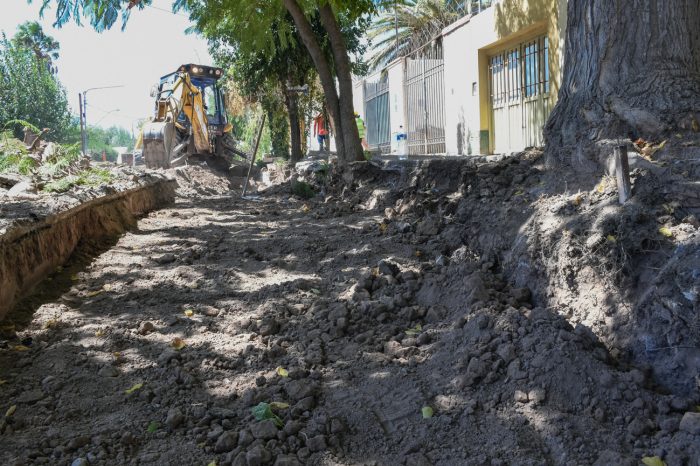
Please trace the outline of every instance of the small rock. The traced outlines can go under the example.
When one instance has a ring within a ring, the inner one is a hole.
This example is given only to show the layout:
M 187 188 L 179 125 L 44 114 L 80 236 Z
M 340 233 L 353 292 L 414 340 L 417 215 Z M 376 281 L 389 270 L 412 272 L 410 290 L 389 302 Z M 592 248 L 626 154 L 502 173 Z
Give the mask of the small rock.
M 292 420 L 289 420 L 285 425 L 283 430 L 286 435 L 291 436 L 296 434 L 301 430 L 302 426 L 300 422 Z
M 383 259 L 378 262 L 378 269 L 380 274 L 390 276 L 396 276 L 400 271 L 398 265 L 386 259 Z
M 68 451 L 73 451 L 78 449 L 90 443 L 90 438 L 87 436 L 80 436 L 72 439 L 71 439 L 66 447 L 67 452 Z
M 116 377 L 119 375 L 118 371 L 114 366 L 110 365 L 106 365 L 102 367 L 101 367 L 99 371 L 98 370 L 98 375 L 102 377 Z
M 87 459 L 80 457 L 82 458 L 76 458 L 71 464 L 71 466 L 89 466 L 89 461 L 88 463 Z
M 430 343 L 432 339 L 430 334 L 425 332 L 423 332 L 417 337 L 416 341 L 417 345 L 421 346 L 426 345 Z
M 546 397 L 546 393 L 544 389 L 540 388 L 539 388 L 531 390 L 528 394 L 528 397 L 529 401 L 534 403 L 536 404 L 540 404 L 544 401 Z
M 278 456 L 274 464 L 274 466 L 301 466 L 301 464 L 297 458 L 293 456 Z
M 694 435 L 700 435 L 700 413 L 696 412 L 686 412 L 683 416 L 680 422 L 679 429 Z
M 35 389 L 33 390 L 28 390 L 24 391 L 17 397 L 16 401 L 19 403 L 33 404 L 43 399 L 45 395 L 41 389 Z
M 299 380 L 293 380 L 287 383 L 284 387 L 285 391 L 292 401 L 297 402 L 304 398 L 311 396 L 315 396 L 318 392 L 319 386 L 316 382 L 312 382 L 308 380 L 301 379 Z
M 260 325 L 258 333 L 262 336 L 269 336 L 278 333 L 280 329 L 280 325 L 278 321 L 274 319 L 265 319 Z
M 273 420 L 269 419 L 268 420 L 264 420 L 254 424 L 250 427 L 253 437 L 257 439 L 269 440 L 277 437 L 278 428 L 276 426 Z
M 628 426 L 628 431 L 632 436 L 637 437 L 645 434 L 645 433 L 649 432 L 653 429 L 653 425 L 650 425 L 649 421 L 644 421 L 639 418 L 634 418 Z
M 330 432 L 333 434 L 337 434 L 342 433 L 347 431 L 347 427 L 343 421 L 341 419 L 337 418 L 332 418 L 330 424 Z M 286 427 L 285 425 L 285 429 L 286 431 Z
M 520 390 L 516 390 L 514 394 L 514 400 L 519 403 L 527 403 L 528 401 L 528 394 Z
M 153 323 L 146 321 L 142 322 L 141 322 L 138 328 L 138 334 L 141 335 L 146 335 L 154 331 L 155 327 Z
M 318 452 L 327 449 L 325 436 L 321 435 L 316 436 L 311 438 L 306 442 L 306 446 L 308 447 L 311 452 Z
M 177 351 L 172 348 L 167 348 L 158 357 L 157 361 L 159 365 L 167 365 L 171 360 L 176 359 L 180 359 L 180 355 Z
M 249 430 L 245 429 L 239 432 L 238 440 L 238 444 L 245 447 L 246 446 L 250 445 L 255 439 Z
M 176 258 L 177 257 L 173 254 L 171 253 L 167 253 L 156 257 L 154 257 L 154 261 L 159 264 L 164 265 L 169 264 L 175 262 Z
M 231 451 L 236 447 L 238 439 L 236 435 L 232 432 L 229 431 L 224 433 L 218 438 L 214 447 L 214 451 L 217 453 L 225 453 Z
M 169 429 L 174 430 L 178 427 L 183 423 L 185 418 L 183 414 L 179 408 L 173 408 L 168 411 L 167 417 L 165 423 Z
M 407 222 L 397 222 L 396 224 L 396 228 L 399 233 L 404 234 L 411 232 L 412 228 L 411 224 Z
M 266 464 L 270 462 L 272 458 L 272 454 L 265 448 L 259 445 L 257 445 L 247 452 L 246 455 L 247 466 L 260 466 Z

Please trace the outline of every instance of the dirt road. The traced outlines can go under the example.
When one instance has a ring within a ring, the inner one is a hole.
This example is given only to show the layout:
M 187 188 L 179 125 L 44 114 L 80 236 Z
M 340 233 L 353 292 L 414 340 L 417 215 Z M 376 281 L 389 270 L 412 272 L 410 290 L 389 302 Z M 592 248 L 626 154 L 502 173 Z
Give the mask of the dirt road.
M 687 415 L 688 400 L 650 391 L 643 371 L 612 367 L 602 346 L 583 327 L 573 327 L 554 311 L 532 305 L 529 290 L 510 288 L 484 259 L 471 257 L 465 249 L 440 260 L 440 245 L 415 235 L 415 225 L 383 220 L 383 212 L 356 211 L 346 203 L 297 200 L 286 194 L 269 194 L 256 201 L 244 201 L 234 196 L 181 197 L 173 207 L 151 214 L 83 269 L 70 265 L 56 280 L 61 295 L 43 304 L 16 338 L 0 350 L 0 415 L 9 410 L 2 422 L 0 464 L 113 464 L 356 465 L 446 465 L 639 464 L 643 457 L 661 456 L 670 465 L 697 464 L 697 418 Z M 262 402 L 262 410 L 258 421 L 251 411 Z

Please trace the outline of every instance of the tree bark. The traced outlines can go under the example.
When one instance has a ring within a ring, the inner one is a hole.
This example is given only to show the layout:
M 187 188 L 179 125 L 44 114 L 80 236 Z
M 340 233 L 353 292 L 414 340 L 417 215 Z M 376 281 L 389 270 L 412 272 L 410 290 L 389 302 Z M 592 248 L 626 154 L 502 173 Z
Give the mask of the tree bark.
M 302 146 L 301 129 L 299 117 L 299 109 L 296 95 L 290 95 L 287 91 L 285 94 L 285 102 L 288 112 L 290 132 L 291 156 L 291 162 L 295 163 L 301 160 L 302 156 Z
M 340 93 L 339 99 L 343 136 L 347 156 L 347 160 L 363 161 L 365 159 L 354 114 L 355 112 L 353 98 L 353 86 L 351 66 L 346 44 L 335 15 L 330 4 L 326 3 L 319 6 L 319 13 L 321 22 L 328 35 L 334 59 L 336 74 L 338 80 Z
M 610 147 L 617 141 L 641 138 L 658 141 L 672 134 L 696 130 L 700 107 L 700 0 L 676 0 L 671 2 L 659 0 L 569 0 L 563 78 L 558 101 L 544 128 L 547 161 L 554 165 L 562 163 L 592 169 L 612 154 Z M 604 152 L 600 146 L 608 146 Z
M 313 61 L 319 76 L 326 100 L 327 105 L 330 116 L 336 129 L 336 148 L 338 152 L 341 163 L 344 163 L 347 159 L 346 149 L 342 135 L 342 122 L 339 98 L 331 68 L 325 55 L 316 38 L 311 25 L 297 1 L 298 0 L 283 0 L 284 6 L 290 14 L 298 30 L 299 34 Z

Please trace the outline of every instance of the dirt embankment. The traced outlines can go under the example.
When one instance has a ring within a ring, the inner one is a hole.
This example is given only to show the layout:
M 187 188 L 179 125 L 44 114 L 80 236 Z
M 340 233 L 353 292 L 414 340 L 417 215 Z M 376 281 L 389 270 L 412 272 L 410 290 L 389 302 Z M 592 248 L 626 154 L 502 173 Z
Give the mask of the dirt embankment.
M 107 237 L 114 237 L 135 226 L 137 216 L 168 204 L 174 200 L 174 182 L 164 177 L 146 175 L 137 178 L 120 190 L 113 187 L 100 190 L 86 190 L 77 195 L 68 194 L 60 196 L 46 195 L 42 197 L 34 195 L 27 199 L 19 198 L 3 200 L 0 208 L 3 214 L 0 233 L 0 320 L 36 285 L 63 265 L 73 253 L 81 242 L 95 241 Z
M 604 344 L 612 359 L 620 364 L 633 364 L 645 370 L 660 387 L 676 394 L 696 394 L 700 388 L 700 180 L 700 165 L 695 161 L 649 163 L 639 158 L 633 160 L 634 197 L 622 207 L 618 202 L 615 181 L 609 176 L 582 182 L 545 169 L 537 152 L 494 163 L 481 164 L 449 160 L 429 162 L 415 170 L 388 175 L 384 172 L 359 170 L 351 186 L 343 185 L 343 198 L 364 208 L 383 209 L 390 226 L 435 236 L 427 242 L 434 257 L 468 254 L 480 258 L 489 268 L 503 274 L 512 285 L 531 289 L 536 304 L 553 308 L 573 325 L 584 326 Z

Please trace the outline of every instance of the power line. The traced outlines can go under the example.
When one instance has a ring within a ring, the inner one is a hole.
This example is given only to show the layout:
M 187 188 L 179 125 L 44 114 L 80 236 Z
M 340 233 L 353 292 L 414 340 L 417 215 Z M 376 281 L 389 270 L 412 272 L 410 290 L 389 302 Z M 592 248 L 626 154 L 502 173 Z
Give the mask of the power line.
M 189 19 L 189 16 L 187 15 L 162 8 L 151 5 L 144 5 L 148 8 L 151 8 L 156 10 L 174 15 L 185 17 Z

